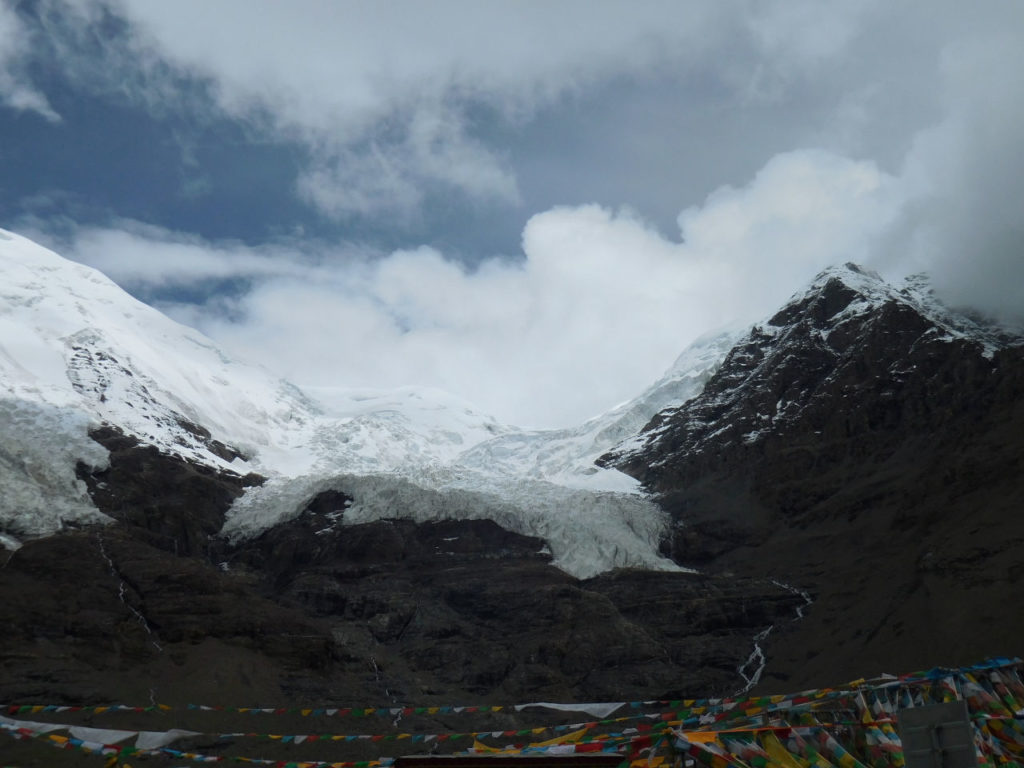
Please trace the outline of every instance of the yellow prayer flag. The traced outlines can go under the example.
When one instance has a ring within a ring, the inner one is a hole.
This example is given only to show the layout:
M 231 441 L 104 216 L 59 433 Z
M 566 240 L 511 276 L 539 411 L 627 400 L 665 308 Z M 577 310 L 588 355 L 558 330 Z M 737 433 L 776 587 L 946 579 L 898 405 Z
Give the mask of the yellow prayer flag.
M 642 758 L 635 760 L 630 763 L 630 768 L 659 768 L 666 762 L 666 758 L 663 756 L 656 756 L 649 758 Z
M 684 732 L 683 735 L 686 740 L 692 743 L 699 743 L 703 744 L 717 741 L 718 732 L 713 731 L 697 731 L 693 732 Z
M 583 728 L 583 729 L 545 741 L 536 743 L 529 745 L 532 747 L 543 747 L 578 742 L 587 731 L 589 729 Z M 535 732 L 546 730 L 542 728 L 533 730 Z
M 810 763 L 793 754 L 785 747 L 774 733 L 768 732 L 762 739 L 763 746 L 773 762 L 784 768 L 808 768 Z
M 473 748 L 476 752 L 495 753 L 503 751 L 501 750 L 484 744 L 478 740 L 474 739 Z

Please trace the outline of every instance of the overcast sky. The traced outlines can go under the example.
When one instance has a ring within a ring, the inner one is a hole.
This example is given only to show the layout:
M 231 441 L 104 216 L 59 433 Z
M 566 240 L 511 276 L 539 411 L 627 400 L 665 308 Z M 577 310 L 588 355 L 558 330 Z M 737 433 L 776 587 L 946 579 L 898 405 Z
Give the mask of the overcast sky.
M 765 316 L 827 265 L 853 260 L 892 278 L 928 270 L 947 301 L 1018 316 L 1024 306 L 1024 4 L 1016 0 L 902 2 L 574 0 L 347 2 L 336 0 L 0 0 L 0 223 L 105 272 L 133 294 L 300 384 L 387 387 L 418 383 L 448 389 L 505 421 L 528 426 L 572 425 L 638 393 L 661 374 L 693 338 L 720 325 Z

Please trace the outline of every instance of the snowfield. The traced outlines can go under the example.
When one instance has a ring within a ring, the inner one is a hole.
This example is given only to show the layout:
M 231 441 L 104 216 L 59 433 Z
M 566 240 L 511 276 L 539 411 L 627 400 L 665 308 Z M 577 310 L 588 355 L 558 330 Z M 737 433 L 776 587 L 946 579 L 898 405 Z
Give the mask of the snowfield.
M 94 507 L 74 469 L 78 461 L 97 469 L 107 465 L 107 451 L 87 437 L 89 429 L 109 423 L 168 453 L 224 471 L 263 474 L 269 482 L 246 493 L 230 512 L 223 533 L 234 539 L 251 536 L 301 513 L 311 498 L 324 489 L 342 490 L 357 499 L 343 517 L 343 525 L 396 516 L 419 520 L 489 518 L 511 530 L 545 539 L 557 566 L 581 578 L 616 567 L 678 568 L 656 552 L 667 522 L 663 513 L 638 493 L 635 482 L 617 471 L 595 467 L 592 460 L 644 425 L 656 411 L 694 396 L 731 345 L 729 334 L 702 341 L 682 357 L 664 378 L 637 399 L 572 430 L 524 431 L 500 423 L 447 393 L 414 386 L 391 391 L 337 388 L 300 389 L 254 365 L 232 359 L 207 338 L 134 299 L 97 271 L 74 263 L 18 235 L 0 229 L 0 491 L 0 545 L 13 549 L 22 538 L 51 534 L 70 524 L 111 522 Z M 243 454 L 230 461 L 211 448 L 211 438 Z

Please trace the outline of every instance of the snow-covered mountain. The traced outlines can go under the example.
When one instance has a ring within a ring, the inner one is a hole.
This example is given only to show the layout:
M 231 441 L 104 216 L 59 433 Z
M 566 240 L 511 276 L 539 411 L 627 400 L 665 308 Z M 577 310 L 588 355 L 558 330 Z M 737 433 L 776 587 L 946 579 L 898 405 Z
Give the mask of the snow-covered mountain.
M 665 545 L 675 560 L 707 570 L 749 576 L 766 574 L 804 591 L 814 601 L 798 631 L 778 638 L 768 650 L 766 676 L 786 683 L 873 668 L 929 663 L 925 659 L 979 658 L 1018 646 L 1021 627 L 1014 605 L 1024 591 L 1020 543 L 1024 538 L 1020 502 L 1024 484 L 1024 335 L 1012 328 L 998 327 L 940 306 L 920 277 L 893 286 L 867 270 L 848 264 L 825 271 L 770 318 L 752 327 L 730 352 L 698 396 L 658 414 L 641 434 L 601 458 L 638 477 L 676 522 Z
M 102 520 L 75 474 L 76 462 L 101 469 L 107 453 L 88 437 L 90 428 L 110 424 L 148 445 L 218 471 L 268 477 L 262 487 L 250 489 L 230 516 L 224 534 L 247 537 L 301 513 L 310 496 L 334 486 L 357 499 L 344 518 L 348 522 L 404 515 L 420 519 L 443 517 L 486 517 L 501 521 L 512 530 L 545 538 L 560 566 L 576 575 L 589 575 L 618 565 L 675 568 L 656 553 L 666 520 L 656 507 L 636 494 L 636 482 L 616 470 L 595 468 L 593 459 L 633 432 L 661 408 L 692 396 L 729 346 L 726 335 L 700 342 L 680 359 L 667 376 L 638 398 L 574 430 L 525 432 L 500 423 L 447 393 L 412 387 L 387 392 L 321 387 L 304 392 L 256 366 L 229 357 L 208 338 L 132 298 L 98 271 L 68 261 L 23 237 L 0 230 L 0 438 L 0 480 L 13 502 L 0 509 L 0 533 L 11 547 L 18 537 L 50 534 L 65 525 Z
M 50 534 L 67 525 L 104 520 L 75 472 L 79 462 L 93 470 L 104 467 L 107 453 L 90 438 L 90 430 L 106 424 L 162 451 L 218 472 L 260 476 L 265 481 L 250 485 L 228 514 L 222 534 L 237 542 L 300 516 L 314 497 L 331 490 L 351 499 L 338 525 L 404 516 L 419 521 L 442 519 L 492 519 L 513 532 L 544 539 L 558 567 L 581 578 L 623 565 L 667 570 L 680 567 L 658 554 L 669 523 L 667 515 L 639 491 L 638 481 L 611 467 L 628 465 L 662 437 L 665 427 L 642 428 L 658 414 L 655 424 L 668 424 L 685 403 L 699 402 L 688 452 L 700 452 L 702 441 L 716 439 L 726 424 L 738 444 L 749 444 L 781 425 L 803 395 L 784 391 L 762 408 L 760 378 L 745 375 L 731 384 L 715 378 L 716 401 L 703 390 L 727 357 L 730 371 L 744 371 L 743 355 L 759 370 L 783 371 L 797 337 L 810 332 L 821 346 L 840 340 L 856 320 L 896 301 L 929 320 L 931 336 L 975 340 L 989 354 L 1003 343 L 998 332 L 940 307 L 919 279 L 897 288 L 852 265 L 826 271 L 771 319 L 752 328 L 708 335 L 686 349 L 665 376 L 633 400 L 570 430 L 526 431 L 500 423 L 447 393 L 412 387 L 387 392 L 337 388 L 300 389 L 260 368 L 228 356 L 207 338 L 133 299 L 97 271 L 71 262 L 19 236 L 0 230 L 0 481 L 10 502 L 0 508 L 0 542 L 12 548 L 21 537 Z M 822 305 L 821 323 L 808 331 L 802 308 L 811 296 Z M 835 312 L 826 307 L 832 294 L 842 296 Z M 742 417 L 723 419 L 730 407 Z
M 1019 330 L 979 321 L 945 307 L 936 299 L 925 276 L 912 276 L 899 285 L 889 284 L 877 274 L 851 263 L 823 270 L 805 290 L 798 291 L 776 314 L 740 335 L 726 358 L 720 361 L 715 378 L 694 400 L 663 410 L 647 428 L 619 444 L 601 463 L 622 466 L 637 462 L 645 466 L 644 475 L 649 477 L 665 465 L 674 466 L 683 454 L 691 458 L 707 452 L 719 453 L 787 434 L 790 426 L 830 401 L 834 387 L 840 387 L 839 399 L 847 403 L 860 403 L 874 386 L 891 389 L 915 375 L 914 353 L 922 354 L 933 345 L 964 343 L 990 360 L 996 351 L 1022 343 Z M 905 354 L 884 361 L 885 369 L 865 362 L 870 355 L 886 356 L 873 348 L 888 344 L 887 354 L 893 355 L 897 344 L 906 346 Z
M 88 437 L 89 428 L 106 422 L 166 451 L 218 469 L 247 473 L 246 460 L 233 457 L 237 451 L 249 455 L 279 439 L 286 444 L 298 425 L 308 424 L 316 409 L 300 392 L 253 367 L 228 360 L 210 341 L 130 297 L 97 271 L 72 263 L 19 236 L 0 230 L 0 457 L 7 500 L 0 511 L 0 525 L 9 535 L 40 535 L 58 530 L 64 523 L 92 521 L 100 517 L 75 475 L 76 460 L 94 467 L 103 465 L 107 453 Z
M 683 353 L 668 373 L 638 398 L 572 430 L 526 431 L 502 424 L 445 393 L 415 388 L 384 392 L 334 388 L 304 391 L 218 351 L 214 343 L 133 300 L 102 276 L 12 234 L 0 235 L 0 523 L 0 607 L 0 691 L 14 698 L 76 700 L 103 689 L 108 700 L 153 696 L 153 686 L 188 700 L 212 678 L 226 700 L 338 700 L 339 691 L 380 697 L 547 701 L 584 697 L 720 695 L 748 689 L 754 680 L 806 687 L 886 669 L 973 662 L 987 654 L 1011 652 L 1022 630 L 1011 607 L 1024 598 L 1019 551 L 1024 415 L 1024 337 L 942 308 L 919 278 L 896 287 L 853 265 L 825 271 L 773 316 L 739 333 L 705 337 Z M 638 479 L 592 465 L 597 455 Z M 72 626 L 65 617 L 69 605 L 86 607 Z

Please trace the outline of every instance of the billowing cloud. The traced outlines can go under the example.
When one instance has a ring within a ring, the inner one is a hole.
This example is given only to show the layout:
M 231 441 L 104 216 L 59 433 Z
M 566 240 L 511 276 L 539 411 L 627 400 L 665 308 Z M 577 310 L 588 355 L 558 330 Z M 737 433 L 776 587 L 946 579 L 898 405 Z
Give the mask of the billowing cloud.
M 236 244 L 211 244 L 149 229 L 80 231 L 72 247 L 74 255 L 127 284 L 181 285 L 240 274 L 252 280 L 252 288 L 226 308 L 222 297 L 201 311 L 194 306 L 167 308 L 238 352 L 263 362 L 299 384 L 387 387 L 421 383 L 452 391 L 509 422 L 545 426 L 574 424 L 633 396 L 659 376 L 694 336 L 730 321 L 757 319 L 826 265 L 870 253 L 873 239 L 889 224 L 894 201 L 893 179 L 872 166 L 815 150 L 776 157 L 747 187 L 718 189 L 702 207 L 687 210 L 680 218 L 682 239 L 669 240 L 634 215 L 590 205 L 552 209 L 531 218 L 524 227 L 521 258 L 487 260 L 470 269 L 425 246 L 369 260 L 347 248 L 321 250 L 315 258 L 289 247 L 253 249 Z M 132 258 L 143 251 L 155 258 Z
M 34 87 L 27 74 L 24 60 L 31 46 L 31 32 L 21 22 L 16 12 L 10 5 L 3 3 L 0 7 L 0 104 L 19 111 L 33 112 L 52 122 L 58 122 L 60 117 L 50 104 L 44 94 Z
M 371 235 L 371 248 L 340 242 L 222 243 L 129 222 L 75 230 L 67 254 L 96 265 L 210 335 L 302 384 L 357 386 L 432 385 L 455 392 L 507 421 L 545 426 L 574 423 L 634 395 L 660 374 L 695 335 L 723 323 L 766 315 L 823 267 L 852 259 L 896 278 L 913 271 L 931 271 L 944 298 L 1006 315 L 1020 315 L 1024 302 L 1024 250 L 1019 201 L 1024 198 L 1024 160 L 1016 145 L 1024 114 L 1024 4 L 988 3 L 965 14 L 956 2 L 665 2 L 476 2 L 278 3 L 116 0 L 40 0 L 40 21 L 79 87 L 118 89 L 148 108 L 227 116 L 255 136 L 291 142 L 304 162 L 298 176 L 281 181 L 314 207 Z M 521 252 L 491 258 L 501 247 L 466 255 L 439 246 L 373 251 L 371 234 L 444 209 L 431 243 L 442 242 L 453 218 L 472 219 L 476 204 L 502 207 L 523 228 Z M 118 33 L 88 48 L 106 13 L 123 20 Z M 232 280 L 241 287 L 211 296 L 197 288 Z M 654 190 L 635 213 L 627 207 L 646 189 Z M 664 215 L 648 220 L 653 198 Z M 545 128 L 563 129 L 552 141 Z
M 939 292 L 951 303 L 973 306 L 1001 316 L 1024 317 L 1024 155 L 1020 150 L 1020 128 L 1024 121 L 1024 52 L 1019 31 L 1024 28 L 1024 6 L 1017 5 L 1015 25 L 988 29 L 947 46 L 943 61 L 943 99 L 946 113 L 940 122 L 918 134 L 901 172 L 908 195 L 916 204 L 901 224 L 890 258 L 908 268 L 930 272 Z

